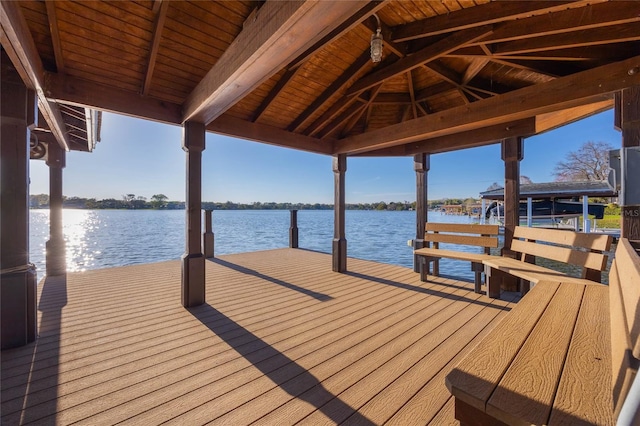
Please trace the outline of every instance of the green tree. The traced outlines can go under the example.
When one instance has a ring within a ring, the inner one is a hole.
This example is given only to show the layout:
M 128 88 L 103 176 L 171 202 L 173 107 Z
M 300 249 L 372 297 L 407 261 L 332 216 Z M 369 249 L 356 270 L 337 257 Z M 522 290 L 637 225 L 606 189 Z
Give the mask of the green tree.
M 166 195 L 162 194 L 153 194 L 151 198 L 151 202 L 152 208 L 157 209 L 161 209 L 165 208 L 167 204 L 168 198 Z
M 608 161 L 609 157 L 609 150 L 615 149 L 611 145 L 605 142 L 599 142 L 587 141 L 577 151 L 573 151 L 568 153 L 565 161 L 561 161 L 556 164 L 555 173 L 557 181 L 573 181 L 586 180 L 591 181 L 602 180 L 606 180 L 610 169 Z

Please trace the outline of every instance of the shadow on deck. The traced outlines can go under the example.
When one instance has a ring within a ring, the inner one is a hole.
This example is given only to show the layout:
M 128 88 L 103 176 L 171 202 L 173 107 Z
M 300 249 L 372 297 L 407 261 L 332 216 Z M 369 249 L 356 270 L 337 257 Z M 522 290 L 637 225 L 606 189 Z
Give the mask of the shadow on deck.
M 375 424 L 453 424 L 453 401 L 444 384 L 445 374 L 506 314 L 514 300 L 493 300 L 474 293 L 472 284 L 441 278 L 423 284 L 411 269 L 350 258 L 348 274 L 331 273 L 331 256 L 303 250 L 286 249 L 224 256 L 207 263 L 207 304 L 187 310 L 180 306 L 180 264 L 176 261 L 92 271 L 43 280 L 39 287 L 39 340 L 33 345 L 2 352 L 2 424 L 50 423 L 67 424 L 78 422 L 93 424 L 129 421 L 145 424 L 173 423 L 268 424 L 324 423 Z

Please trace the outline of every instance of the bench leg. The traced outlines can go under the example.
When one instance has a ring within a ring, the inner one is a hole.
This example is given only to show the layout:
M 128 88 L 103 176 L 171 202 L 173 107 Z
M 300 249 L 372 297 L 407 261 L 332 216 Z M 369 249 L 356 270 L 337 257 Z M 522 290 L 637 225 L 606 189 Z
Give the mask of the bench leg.
M 485 270 L 487 292 L 487 296 L 491 298 L 500 298 L 501 283 L 502 281 L 500 271 L 494 270 L 490 267 L 486 265 Z
M 428 281 L 429 267 L 429 263 L 428 259 L 420 255 L 419 260 L 419 265 L 420 279 L 423 283 Z
M 455 397 L 455 418 L 460 421 L 460 426 L 506 426 L 506 424 L 493 417 L 462 401 Z
M 481 291 L 482 281 L 482 274 L 484 271 L 484 265 L 481 263 L 472 262 L 471 265 L 471 269 L 474 273 L 474 283 L 475 289 L 474 287 L 475 293 L 476 293 L 480 294 L 482 290 Z

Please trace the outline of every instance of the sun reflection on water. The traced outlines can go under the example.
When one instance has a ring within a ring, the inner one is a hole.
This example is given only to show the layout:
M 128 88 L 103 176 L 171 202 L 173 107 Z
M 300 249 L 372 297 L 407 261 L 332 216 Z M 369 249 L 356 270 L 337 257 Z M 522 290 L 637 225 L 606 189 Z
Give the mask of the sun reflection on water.
M 83 271 L 90 269 L 94 266 L 96 252 L 92 250 L 97 242 L 91 240 L 88 236 L 94 232 L 100 225 L 100 221 L 95 211 L 81 210 L 65 210 L 63 217 L 63 232 L 65 237 L 66 247 L 66 256 L 67 270 L 73 272 Z

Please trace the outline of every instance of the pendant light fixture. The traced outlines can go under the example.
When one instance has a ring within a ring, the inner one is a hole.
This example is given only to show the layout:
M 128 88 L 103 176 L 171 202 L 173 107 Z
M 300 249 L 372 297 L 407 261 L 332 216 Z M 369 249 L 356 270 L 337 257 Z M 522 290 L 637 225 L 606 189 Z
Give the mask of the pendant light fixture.
M 372 15 L 377 19 L 378 26 L 375 34 L 372 34 L 371 39 L 371 44 L 370 48 L 371 58 L 372 62 L 376 63 L 382 61 L 383 45 L 383 38 L 381 32 L 381 25 L 379 17 L 375 14 Z

